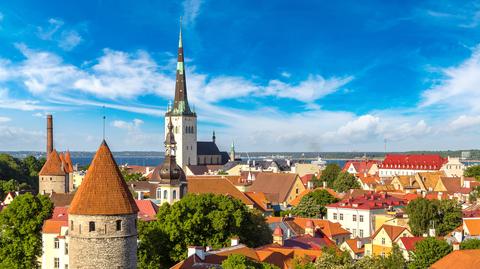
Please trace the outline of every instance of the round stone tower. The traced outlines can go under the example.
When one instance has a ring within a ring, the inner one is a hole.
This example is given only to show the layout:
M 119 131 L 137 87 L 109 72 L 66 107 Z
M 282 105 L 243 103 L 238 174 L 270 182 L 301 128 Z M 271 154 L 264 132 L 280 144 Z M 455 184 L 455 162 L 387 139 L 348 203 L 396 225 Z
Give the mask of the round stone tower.
M 48 155 L 47 160 L 39 173 L 39 194 L 51 194 L 52 192 L 59 193 L 66 193 L 69 191 L 68 184 L 68 175 L 65 170 L 64 161 L 63 163 L 57 151 L 54 148 L 51 153 Z
M 69 262 L 70 268 L 136 268 L 137 262 L 137 228 L 136 224 L 138 208 L 126 184 L 107 144 L 103 141 L 92 162 L 82 183 L 76 193 L 69 208 Z

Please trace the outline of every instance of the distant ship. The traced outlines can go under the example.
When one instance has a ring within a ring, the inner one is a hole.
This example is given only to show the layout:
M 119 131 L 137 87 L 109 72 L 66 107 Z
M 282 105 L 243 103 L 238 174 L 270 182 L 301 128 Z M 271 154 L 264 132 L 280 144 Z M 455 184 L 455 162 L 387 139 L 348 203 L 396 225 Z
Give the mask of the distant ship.
M 324 160 L 319 156 L 318 155 L 317 160 L 312 161 L 311 164 L 314 164 L 320 166 L 326 166 L 327 162 Z

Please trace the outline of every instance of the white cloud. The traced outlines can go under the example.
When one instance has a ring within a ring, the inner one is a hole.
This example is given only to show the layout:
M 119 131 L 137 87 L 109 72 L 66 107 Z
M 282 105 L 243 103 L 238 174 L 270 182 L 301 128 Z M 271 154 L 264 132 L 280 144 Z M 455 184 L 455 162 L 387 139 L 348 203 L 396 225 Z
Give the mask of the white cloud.
M 471 110 L 475 112 L 480 111 L 480 46 L 477 46 L 473 51 L 471 57 L 459 65 L 452 67 L 442 69 L 441 71 L 444 77 L 440 82 L 424 92 L 422 96 L 423 99 L 420 105 L 422 107 L 437 105 L 456 108 L 463 110 Z
M 77 31 L 73 30 L 69 30 L 67 31 L 63 31 L 60 38 L 59 43 L 59 47 L 67 51 L 70 51 L 80 44 L 83 40 L 79 33 Z
M 10 98 L 8 93 L 8 89 L 3 88 L 5 89 L 0 88 L 0 108 L 13 109 L 27 111 L 41 110 L 52 109 L 50 107 L 42 105 L 37 101 L 33 100 L 23 100 L 12 98 Z
M 38 141 L 44 141 L 44 133 L 39 131 L 35 131 L 27 130 L 22 128 L 9 126 L 0 125 L 0 141 L 2 141 L 2 150 L 40 150 Z
M 162 141 L 163 133 L 157 133 L 149 134 L 151 133 L 146 133 L 140 128 L 144 123 L 144 121 L 140 119 L 133 119 L 132 121 L 116 120 L 111 123 L 112 126 L 127 132 L 123 134 L 123 143 L 131 147 L 137 147 L 139 146 L 144 148 L 146 147 L 151 149 L 149 150 L 162 150 L 159 141 Z
M 64 21 L 59 19 L 51 18 L 48 21 L 48 26 L 44 27 L 38 26 L 37 29 L 37 35 L 40 39 L 49 41 L 53 41 L 57 43 L 59 47 L 66 51 L 70 51 L 80 44 L 83 40 L 79 32 L 75 30 L 70 27 L 65 25 Z
M 286 78 L 290 78 L 291 77 L 291 73 L 285 71 L 281 73 L 281 76 Z
M 295 85 L 290 84 L 277 80 L 270 81 L 268 86 L 264 89 L 264 94 L 287 98 L 295 99 L 307 103 L 311 103 L 325 96 L 335 92 L 348 83 L 353 80 L 352 76 L 341 78 L 334 77 L 329 79 L 326 79 L 319 75 L 310 75 L 307 80 L 303 81 Z
M 472 116 L 462 115 L 449 123 L 450 130 L 456 131 L 457 130 L 467 129 L 473 127 L 477 127 L 477 129 L 480 125 L 480 116 Z
M 5 123 L 11 121 L 11 118 L 8 117 L 0 116 L 0 123 Z
M 187 24 L 194 23 L 197 17 L 200 13 L 200 9 L 203 2 L 203 0 L 184 0 L 183 2 L 183 6 L 184 10 L 183 19 Z
M 121 120 L 115 120 L 110 124 L 113 126 L 120 129 L 125 129 L 130 131 L 137 130 L 138 130 L 143 123 L 145 123 L 141 120 L 139 119 L 135 119 L 131 122 L 129 122 Z

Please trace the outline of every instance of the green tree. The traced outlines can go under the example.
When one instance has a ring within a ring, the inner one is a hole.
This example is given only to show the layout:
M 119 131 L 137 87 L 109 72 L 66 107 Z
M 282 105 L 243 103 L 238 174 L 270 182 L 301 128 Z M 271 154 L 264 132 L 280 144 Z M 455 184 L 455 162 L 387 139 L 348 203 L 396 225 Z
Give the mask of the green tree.
M 0 257 L 3 257 L 0 261 L 0 268 L 38 268 L 37 258 L 41 253 L 42 243 L 40 234 L 43 222 L 51 216 L 53 208 L 53 204 L 48 197 L 42 195 L 34 196 L 28 193 L 16 197 L 10 205 L 0 213 Z
M 469 202 L 472 203 L 476 202 L 480 196 L 480 186 L 477 186 L 473 188 L 469 195 Z
M 411 261 L 408 266 L 409 269 L 422 269 L 427 268 L 434 263 L 451 252 L 452 248 L 446 241 L 437 239 L 432 237 L 430 237 L 418 242 L 417 242 L 415 246 L 415 250 L 411 254 Z
M 480 239 L 472 238 L 464 241 L 460 244 L 460 248 L 463 250 L 464 249 L 480 249 Z
M 393 243 L 393 247 L 391 253 L 385 257 L 381 258 L 381 262 L 382 266 L 380 266 L 380 268 L 391 269 L 403 269 L 407 267 L 407 264 L 405 259 L 403 256 L 402 252 L 399 247 L 396 243 Z
M 122 176 L 123 176 L 126 182 L 135 181 L 143 181 L 148 180 L 140 173 L 134 173 L 130 172 L 126 169 L 121 169 Z
M 334 181 L 333 185 L 333 189 L 338 192 L 345 192 L 351 189 L 357 189 L 361 188 L 355 176 L 347 172 L 340 172 L 338 175 L 337 179 Z
M 158 251 L 161 250 L 166 250 L 170 248 L 170 242 L 167 235 L 160 229 L 159 223 L 155 221 L 148 222 L 142 221 L 138 221 L 138 230 L 139 242 L 137 254 L 138 264 L 138 269 L 148 269 L 169 268 L 166 264 L 171 264 L 171 260 L 168 256 L 168 251 Z
M 421 197 L 410 202 L 407 206 L 406 210 L 409 217 L 409 223 L 412 233 L 418 236 L 428 232 L 428 229 L 435 226 L 437 235 L 444 235 L 459 226 L 462 220 L 461 208 L 455 200 L 444 200 L 440 201 L 436 200 L 428 200 Z
M 338 201 L 338 199 L 334 197 L 327 191 L 323 189 L 319 189 L 309 193 L 304 196 L 301 200 L 297 207 L 292 210 L 292 214 L 298 216 L 316 218 L 321 218 L 326 215 L 327 211 L 324 206 Z
M 335 248 L 330 247 L 330 248 L 325 247 L 322 252 L 322 256 L 318 257 L 315 263 L 315 268 L 330 268 L 347 269 L 354 268 L 354 265 L 350 256 L 347 252 L 340 252 Z
M 438 201 L 434 200 L 439 204 L 437 213 L 439 221 L 435 223 L 435 226 L 437 234 L 443 236 L 450 232 L 462 224 L 462 214 L 461 207 L 456 200 L 446 200 Z
M 340 167 L 336 164 L 334 163 L 330 163 L 332 164 L 328 164 L 322 172 L 320 178 L 321 181 L 324 182 L 323 181 L 327 182 L 327 186 L 331 188 L 333 187 L 333 184 L 336 179 L 341 171 Z
M 321 179 L 318 177 L 314 175 L 313 175 L 310 181 L 313 185 L 314 188 L 323 187 L 323 183 Z
M 268 263 L 265 263 L 257 262 L 239 254 L 231 254 L 233 255 L 229 255 L 227 259 L 225 259 L 222 263 L 222 268 L 225 269 L 280 269 L 276 266 Z
M 480 165 L 474 165 L 466 168 L 464 172 L 464 176 L 469 177 L 474 177 L 478 180 L 480 180 Z
M 144 230 L 140 229 L 139 233 L 150 232 L 148 235 L 140 234 L 141 242 L 139 249 L 140 256 L 146 255 L 146 251 L 151 251 L 149 260 L 153 256 L 157 264 L 167 257 L 170 260 L 161 266 L 170 266 L 174 263 L 186 258 L 187 246 L 211 246 L 216 249 L 229 245 L 231 237 L 238 236 L 241 242 L 251 247 L 267 244 L 271 242 L 271 231 L 260 212 L 247 208 L 240 200 L 222 195 L 206 194 L 197 195 L 189 194 L 173 205 L 163 204 L 159 209 L 155 226 Z M 145 248 L 158 236 L 163 236 L 168 239 L 168 242 L 156 249 Z

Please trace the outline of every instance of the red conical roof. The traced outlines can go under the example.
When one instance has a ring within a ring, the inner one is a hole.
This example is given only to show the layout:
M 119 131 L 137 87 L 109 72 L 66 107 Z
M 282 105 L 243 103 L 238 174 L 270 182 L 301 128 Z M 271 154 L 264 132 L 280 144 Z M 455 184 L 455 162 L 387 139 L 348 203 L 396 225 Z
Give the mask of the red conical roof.
M 39 173 L 40 176 L 46 176 L 44 175 L 53 176 L 63 176 L 66 174 L 63 167 L 61 158 L 60 157 L 57 151 L 55 149 L 48 155 L 47 160 L 42 168 Z
M 280 227 L 280 226 L 277 225 L 273 233 L 273 236 L 283 236 L 283 231 Z
M 69 208 L 69 214 L 80 215 L 116 215 L 133 214 L 138 212 L 138 208 L 128 188 L 108 146 L 104 140 L 96 153 L 92 162 L 82 183 L 76 193 Z
M 66 169 L 68 173 L 72 173 L 73 171 L 73 166 L 71 158 L 71 155 L 69 151 L 67 150 L 66 154 L 65 152 L 65 156 L 64 158 L 67 166 L 66 168 L 68 169 Z

